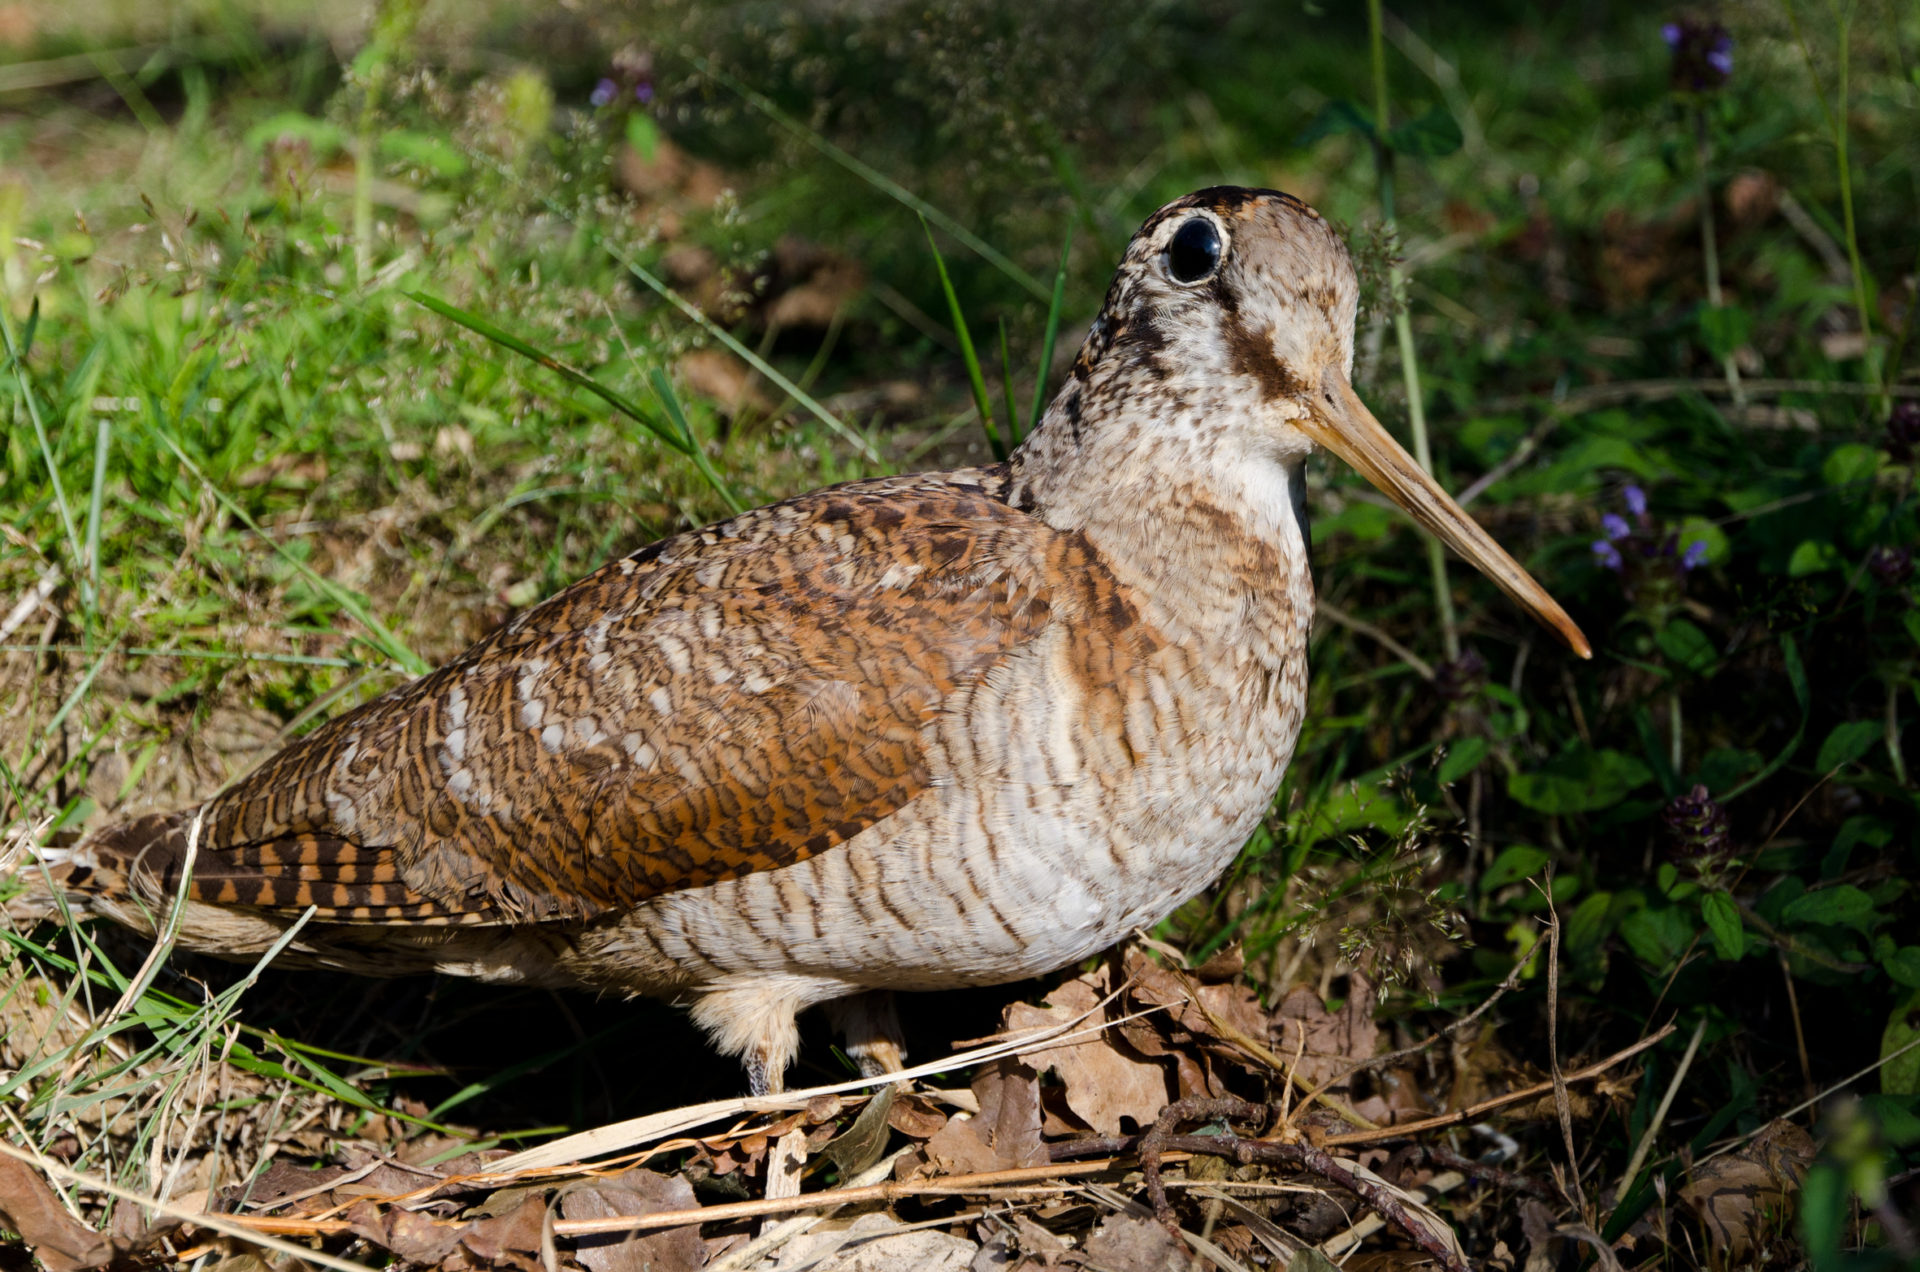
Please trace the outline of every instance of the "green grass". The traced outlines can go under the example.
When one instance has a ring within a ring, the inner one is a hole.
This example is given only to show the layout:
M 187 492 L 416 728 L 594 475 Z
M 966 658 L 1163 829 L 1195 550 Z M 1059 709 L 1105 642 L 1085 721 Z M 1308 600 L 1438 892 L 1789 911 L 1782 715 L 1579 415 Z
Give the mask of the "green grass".
M 1442 623 L 1424 543 L 1350 474 L 1314 466 L 1315 560 L 1323 596 L 1346 619 L 1315 630 L 1311 718 L 1273 815 L 1226 878 L 1161 932 L 1199 952 L 1243 941 L 1254 981 L 1277 994 L 1310 969 L 1361 967 L 1390 986 L 1382 1016 L 1415 1034 L 1479 998 L 1531 949 L 1550 902 L 1562 925 L 1561 1050 L 1597 1054 L 1677 1017 L 1634 1088 L 1582 1126 L 1589 1197 L 1612 1188 L 1701 1023 L 1704 1039 L 1638 1179 L 1588 1217 L 1609 1233 L 1653 1216 L 1654 1183 L 1681 1188 L 1686 1159 L 1887 1055 L 1887 1070 L 1853 1085 L 1864 1124 L 1829 1103 L 1801 1120 L 1831 1140 L 1809 1184 L 1805 1239 L 1877 1246 L 1887 1235 L 1846 1193 L 1914 1168 L 1920 955 L 1912 893 L 1920 820 L 1911 770 L 1920 686 L 1914 470 L 1887 433 L 1888 410 L 1913 396 L 1914 218 L 1920 207 L 1920 24 L 1899 5 L 1742 7 L 1728 87 L 1694 102 L 1670 94 L 1660 12 L 1387 11 L 1378 70 L 1361 20 L 1251 7 L 1114 20 L 1075 2 L 1045 20 L 996 0 L 875 14 L 850 9 L 732 22 L 732 9 L 591 10 L 562 32 L 505 6 L 465 15 L 388 4 L 376 40 L 262 35 L 245 10 L 210 11 L 164 30 L 50 25 L 21 64 L 152 41 L 162 50 L 29 96 L 0 87 L 1 615 L 49 578 L 51 592 L 0 640 L 0 823 L 33 837 L 203 797 L 281 743 L 456 652 L 510 615 L 640 542 L 815 485 L 902 467 L 980 462 L 1029 427 L 1133 226 L 1164 199 L 1222 180 L 1288 187 L 1351 228 L 1368 290 L 1355 383 L 1396 429 L 1420 391 L 1438 477 L 1457 492 L 1493 472 L 1473 510 L 1574 611 L 1598 649 L 1587 667 L 1553 654 L 1479 578 L 1452 568 Z M 255 1024 L 348 1015 L 358 989 L 264 972 L 275 998 L 188 960 L 97 1037 L 53 1035 L 15 1058 L 4 1088 L 42 1145 L 72 1129 L 124 1179 L 147 1181 L 153 1135 L 186 1135 L 177 1107 L 221 1053 L 255 1084 L 233 1112 L 319 1108 L 418 1128 L 456 1112 L 490 1135 L 632 1111 L 666 1088 L 606 1080 L 624 1018 L 543 1004 L 571 1040 L 452 1075 L 386 1034 L 329 1047 Z M 635 199 L 617 180 L 630 107 L 587 106 L 610 51 L 633 42 L 654 58 L 646 129 L 715 164 L 732 193 L 715 202 L 689 181 Z M 751 280 L 787 233 L 853 257 L 872 282 L 822 331 L 770 329 Z M 12 935 L 11 995 L 49 995 L 96 1023 L 128 983 L 126 949 L 45 932 Z M 1458 151 L 1401 136 L 1392 196 L 1405 306 L 1377 229 L 1382 195 L 1365 133 L 1309 127 L 1385 97 L 1394 121 L 1441 119 L 1459 131 Z M 497 994 L 415 986 L 378 991 L 390 1011 L 420 1011 L 436 1055 L 487 1032 Z M 1682 580 L 1663 557 L 1611 572 L 1592 550 L 1631 482 L 1649 497 L 1628 549 L 1708 548 Z M 723 347 L 754 368 L 763 403 L 729 409 L 691 388 L 685 354 Z M 740 295 L 696 321 L 667 249 L 697 243 Z M 1722 308 L 1705 305 L 1695 110 L 1708 122 Z M 1500 1028 L 1509 1055 L 1545 1064 L 1545 985 L 1535 978 Z M 1682 842 L 1668 813 L 1701 784 L 1728 818 L 1728 846 Z M 1556 1130 L 1526 1131 L 1530 1169 L 1563 1155 Z M 114 1084 L 153 1074 L 148 1105 Z M 1751 407 L 1725 394 L 1731 358 Z

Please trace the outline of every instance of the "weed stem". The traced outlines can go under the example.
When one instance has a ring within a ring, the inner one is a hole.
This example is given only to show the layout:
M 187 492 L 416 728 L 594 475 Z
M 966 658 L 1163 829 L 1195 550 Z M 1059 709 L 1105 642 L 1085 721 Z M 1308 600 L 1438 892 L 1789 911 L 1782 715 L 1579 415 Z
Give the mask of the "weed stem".
M 1433 471 L 1420 376 L 1407 301 L 1407 278 L 1397 257 L 1389 265 L 1395 331 L 1407 398 L 1410 429 L 1415 457 L 1422 470 L 1430 475 Z M 1390 236 L 1395 228 L 1393 155 L 1385 139 L 1389 121 L 1389 98 L 1384 58 L 1381 0 L 1369 0 L 1368 10 L 1375 98 L 1375 135 L 1373 144 L 1383 224 Z M 1459 658 L 1460 647 L 1443 546 L 1429 537 L 1426 542 L 1444 649 L 1449 660 Z

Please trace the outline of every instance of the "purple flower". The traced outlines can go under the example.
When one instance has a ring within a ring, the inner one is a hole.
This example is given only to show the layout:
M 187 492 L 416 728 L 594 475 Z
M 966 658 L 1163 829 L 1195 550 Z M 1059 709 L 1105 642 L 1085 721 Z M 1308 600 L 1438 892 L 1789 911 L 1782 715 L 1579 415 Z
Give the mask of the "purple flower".
M 1687 545 L 1679 563 L 1682 571 L 1691 571 L 1706 563 L 1709 551 L 1707 542 L 1703 540 L 1695 540 Z
M 1604 568 L 1618 572 L 1623 569 L 1623 559 L 1621 554 L 1612 542 L 1603 539 L 1593 541 L 1592 548 L 1598 563 Z
M 634 98 L 643 105 L 651 103 L 654 97 L 654 88 L 650 81 L 643 80 L 634 87 Z
M 1707 51 L 1705 59 L 1709 67 L 1720 74 L 1724 78 L 1730 78 L 1733 68 L 1733 59 L 1732 54 L 1733 42 L 1730 34 L 1721 30 Z
M 1638 485 L 1629 484 L 1624 489 L 1622 493 L 1624 503 L 1628 511 L 1637 518 L 1647 516 L 1647 502 L 1645 493 Z
M 1877 580 L 1886 587 L 1893 588 L 1903 585 L 1913 574 L 1913 551 L 1906 547 L 1879 546 L 1872 550 L 1867 559 L 1868 567 Z
M 590 103 L 597 108 L 604 108 L 612 102 L 618 91 L 618 87 L 612 79 L 603 77 L 598 82 L 590 95 Z
M 1671 52 L 1670 85 L 1674 91 L 1684 93 L 1703 93 L 1719 89 L 1730 78 L 1733 67 L 1733 39 L 1730 33 L 1718 23 L 1684 17 L 1662 25 L 1661 35 Z
M 1632 533 L 1631 528 L 1625 519 L 1614 513 L 1606 513 L 1602 519 L 1603 533 L 1608 541 L 1618 541 L 1626 538 Z
M 1709 872 L 1732 855 L 1733 846 L 1724 809 L 1712 797 L 1706 785 L 1695 785 L 1690 792 L 1671 800 L 1663 811 L 1662 818 L 1670 838 L 1672 857 L 1703 872 Z

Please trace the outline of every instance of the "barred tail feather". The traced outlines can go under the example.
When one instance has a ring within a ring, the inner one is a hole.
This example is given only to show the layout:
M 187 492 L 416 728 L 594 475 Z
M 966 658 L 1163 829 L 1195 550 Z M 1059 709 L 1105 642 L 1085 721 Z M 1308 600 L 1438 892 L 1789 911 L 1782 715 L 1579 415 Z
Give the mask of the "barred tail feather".
M 199 837 L 198 808 L 148 815 L 110 826 L 68 848 L 42 848 L 37 854 L 53 887 L 83 910 L 121 915 L 144 908 L 164 914 L 187 879 L 187 900 L 213 906 L 290 915 L 316 906 L 316 918 L 326 923 L 467 923 L 488 921 L 490 914 L 459 912 L 418 893 L 402 880 L 391 849 L 365 847 L 331 835 L 299 835 L 250 844 L 210 844 Z

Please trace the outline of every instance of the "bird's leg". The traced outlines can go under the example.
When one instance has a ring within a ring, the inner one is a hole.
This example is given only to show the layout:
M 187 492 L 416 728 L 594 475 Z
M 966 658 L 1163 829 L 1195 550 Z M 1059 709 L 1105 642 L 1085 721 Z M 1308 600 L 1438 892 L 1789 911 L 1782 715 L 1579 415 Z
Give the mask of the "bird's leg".
M 758 1097 L 781 1094 L 784 1089 L 784 1066 L 776 1067 L 764 1049 L 756 1048 L 746 1057 L 745 1064 L 751 1096 Z
M 808 1131 L 803 1125 L 796 1125 L 769 1145 L 764 1196 L 768 1199 L 788 1198 L 801 1194 L 804 1170 L 808 1159 Z M 777 1095 L 782 1093 L 787 1056 L 776 1058 L 769 1054 L 777 1047 L 755 1047 L 746 1061 L 749 1079 L 754 1095 Z M 770 1217 L 768 1224 L 778 1222 Z
M 873 990 L 828 1003 L 826 1009 L 833 1024 L 843 1037 L 846 1054 L 857 1063 L 863 1076 L 874 1077 L 903 1071 L 905 1067 L 904 1037 L 899 1021 L 893 992 L 884 990 Z

